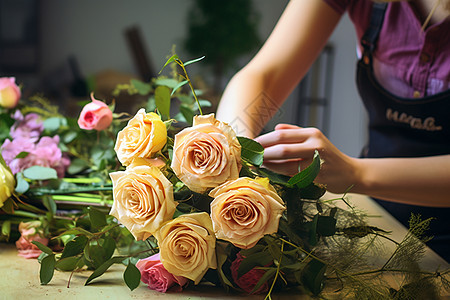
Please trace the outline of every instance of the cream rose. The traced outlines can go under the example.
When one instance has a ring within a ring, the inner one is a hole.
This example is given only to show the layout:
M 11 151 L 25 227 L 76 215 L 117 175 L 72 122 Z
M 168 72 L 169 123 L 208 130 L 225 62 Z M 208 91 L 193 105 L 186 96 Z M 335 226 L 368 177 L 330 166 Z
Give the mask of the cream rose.
M 15 181 L 14 177 L 9 169 L 6 165 L 3 159 L 0 154 L 0 208 L 3 207 L 4 203 L 12 194 L 15 188 Z
M 236 180 L 227 182 L 214 189 L 208 194 L 215 199 L 211 203 L 211 217 L 215 234 L 218 239 L 222 239 L 230 242 L 237 247 L 244 249 L 248 249 L 254 246 L 264 235 L 273 233 L 278 230 L 279 220 L 285 208 L 283 201 L 277 194 L 267 178 L 260 178 L 254 179 L 242 177 Z
M 205 191 L 209 188 L 213 188 L 229 180 L 238 178 L 241 167 L 240 155 L 241 153 L 241 147 L 235 133 L 231 127 L 225 123 L 219 121 L 214 118 L 214 114 L 210 114 L 205 116 L 195 116 L 193 122 L 193 126 L 185 129 L 178 133 L 175 137 L 172 162 L 171 166 L 177 177 L 193 191 L 201 193 Z
M 115 148 L 116 153 L 119 160 L 123 165 L 127 166 L 136 158 L 149 158 L 163 148 L 167 139 L 167 130 L 165 125 L 159 116 L 152 112 L 146 114 L 144 109 L 140 109 L 134 117 L 130 120 L 125 128 L 118 133 Z
M 171 183 L 158 168 L 151 165 L 147 160 L 141 159 L 136 159 L 126 170 L 112 173 L 110 175 L 113 185 L 113 195 L 114 201 L 111 209 L 110 214 L 116 217 L 133 235 L 138 240 L 144 240 L 155 233 L 162 223 L 171 219 L 175 211 L 177 205 L 173 198 L 173 187 Z
M 167 271 L 176 276 L 182 276 L 192 280 L 198 284 L 209 268 L 217 269 L 217 265 L 215 253 L 215 238 L 210 217 L 207 213 L 203 212 L 182 215 L 163 225 L 158 232 L 155 233 L 160 250 L 160 259 Z

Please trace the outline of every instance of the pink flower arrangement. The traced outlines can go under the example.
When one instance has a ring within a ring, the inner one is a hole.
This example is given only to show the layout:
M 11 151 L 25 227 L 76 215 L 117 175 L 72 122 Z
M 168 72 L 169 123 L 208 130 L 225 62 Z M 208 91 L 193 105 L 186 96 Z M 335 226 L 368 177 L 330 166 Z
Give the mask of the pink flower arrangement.
M 16 85 L 14 77 L 2 77 L 4 78 L 0 78 L 0 106 L 6 108 L 12 108 L 16 107 L 17 104 L 20 99 L 21 95 L 21 92 L 18 86 Z
M 41 223 L 38 220 L 33 222 L 23 222 L 19 224 L 19 232 L 21 233 L 21 237 L 16 241 L 16 246 L 18 250 L 18 255 L 28 259 L 36 258 L 43 252 L 35 245 L 31 243 L 34 241 L 36 241 L 46 245 L 48 244 L 48 239 L 42 236 L 42 233 L 38 229 Z
M 13 174 L 15 174 L 35 165 L 52 168 L 56 170 L 59 177 L 64 177 L 65 172 L 70 163 L 69 158 L 63 154 L 58 146 L 60 139 L 58 135 L 53 137 L 45 136 L 39 138 L 43 130 L 43 123 L 37 114 L 31 113 L 23 116 L 20 111 L 16 111 L 13 117 L 17 121 L 11 128 L 10 133 L 12 140 L 6 139 L 1 147 L 3 157 L 6 163 L 10 168 Z M 16 157 L 22 152 L 28 153 L 25 157 L 21 158 Z
M 36 139 L 32 138 L 18 138 L 11 141 L 7 139 L 1 147 L 3 156 L 5 161 L 10 168 L 13 174 L 15 174 L 28 168 L 35 165 L 52 168 L 56 170 L 59 177 L 64 177 L 65 171 L 70 164 L 69 158 L 64 155 L 58 146 L 59 140 L 59 136 L 52 137 L 44 136 L 36 143 Z M 20 152 L 28 152 L 27 156 L 23 158 L 16 158 Z
M 98 131 L 104 130 L 109 127 L 113 119 L 112 112 L 107 105 L 103 102 L 95 99 L 91 93 L 91 100 L 93 101 L 84 106 L 82 110 L 78 119 L 78 124 L 81 129 L 90 130 L 94 129 Z
M 43 123 L 38 114 L 30 113 L 25 116 L 23 116 L 21 112 L 18 110 L 14 113 L 13 117 L 16 121 L 14 125 L 10 128 L 10 136 L 14 139 L 23 137 L 24 138 L 38 138 L 44 129 Z
M 241 289 L 250 294 L 261 278 L 265 274 L 265 270 L 254 268 L 240 277 L 238 277 L 238 269 L 245 257 L 238 253 L 236 259 L 232 263 L 230 268 L 233 280 Z M 268 285 L 267 280 L 260 288 L 252 294 L 257 294 L 264 293 L 268 291 Z
M 173 288 L 181 291 L 183 286 L 187 285 L 188 279 L 180 276 L 175 276 L 168 272 L 163 265 L 160 260 L 160 254 L 158 253 L 154 255 L 144 259 L 139 260 L 136 265 L 141 273 L 141 281 L 148 285 L 149 289 L 155 290 L 159 292 L 165 292 L 170 289 Z

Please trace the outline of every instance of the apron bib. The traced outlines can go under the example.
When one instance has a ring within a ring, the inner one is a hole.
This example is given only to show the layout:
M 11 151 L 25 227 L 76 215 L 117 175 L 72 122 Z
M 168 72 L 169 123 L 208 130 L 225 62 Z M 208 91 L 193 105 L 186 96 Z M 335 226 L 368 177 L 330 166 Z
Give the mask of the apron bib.
M 371 22 L 368 29 L 361 40 L 364 50 L 362 58 L 358 61 L 357 70 L 357 84 L 359 93 L 368 112 L 369 122 L 369 138 L 368 143 L 362 153 L 362 157 L 372 158 L 395 157 L 419 157 L 450 154 L 450 90 L 437 94 L 418 99 L 408 99 L 397 97 L 382 87 L 375 78 L 372 66 L 372 53 L 376 46 L 377 38 L 382 26 L 386 4 L 375 3 L 373 7 Z M 437 208 L 403 204 L 374 199 L 404 225 L 408 228 L 408 221 L 412 213 L 421 215 L 423 219 L 432 217 L 431 227 L 427 234 L 434 237 L 428 244 L 432 249 L 450 263 L 450 208 Z M 423 203 L 427 203 L 428 199 L 424 198 Z

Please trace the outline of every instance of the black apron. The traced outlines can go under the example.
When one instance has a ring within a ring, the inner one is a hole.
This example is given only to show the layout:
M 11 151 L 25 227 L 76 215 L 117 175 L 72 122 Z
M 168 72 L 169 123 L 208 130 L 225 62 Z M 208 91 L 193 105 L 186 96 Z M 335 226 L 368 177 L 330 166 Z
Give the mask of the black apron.
M 419 157 L 450 154 L 450 90 L 430 96 L 418 99 L 406 99 L 395 96 L 381 86 L 375 78 L 372 66 L 372 53 L 376 46 L 376 42 L 383 23 L 386 4 L 375 3 L 373 7 L 371 21 L 368 29 L 361 40 L 364 52 L 357 66 L 357 84 L 360 95 L 368 112 L 369 120 L 369 139 L 368 144 L 363 151 L 362 157 L 372 158 L 393 157 Z M 412 213 L 421 215 L 423 219 L 432 217 L 431 227 L 427 234 L 434 237 L 431 241 L 427 243 L 430 247 L 448 262 L 450 262 L 450 208 L 437 208 L 422 206 L 409 205 L 374 199 L 378 203 L 403 224 L 408 228 L 408 221 Z M 425 197 L 423 203 L 428 202 Z

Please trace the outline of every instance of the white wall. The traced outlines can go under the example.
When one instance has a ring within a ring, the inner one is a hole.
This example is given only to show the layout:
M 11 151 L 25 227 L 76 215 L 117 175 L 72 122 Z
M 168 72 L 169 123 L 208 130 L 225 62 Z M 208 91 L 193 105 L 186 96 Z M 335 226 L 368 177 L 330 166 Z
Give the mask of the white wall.
M 42 34 L 41 70 L 44 75 L 59 66 L 72 54 L 76 55 L 83 74 L 90 75 L 108 69 L 113 69 L 120 72 L 137 74 L 131 55 L 127 46 L 124 31 L 128 26 L 139 25 L 149 54 L 154 66 L 158 70 L 164 64 L 173 44 L 177 44 L 177 53 L 185 60 L 190 59 L 181 46 L 182 40 L 186 33 L 186 13 L 193 1 L 179 0 L 135 0 L 131 1 L 119 0 L 80 0 L 74 1 L 42 0 L 41 17 Z M 332 89 L 330 131 L 328 137 L 340 150 L 356 157 L 365 141 L 366 134 L 365 115 L 355 87 L 355 66 L 356 62 L 355 47 L 356 43 L 354 31 L 350 20 L 345 16 L 330 40 L 336 52 Z M 260 12 L 260 35 L 263 40 L 269 35 L 287 3 L 289 0 L 254 0 L 255 8 Z M 295 97 L 290 97 L 283 107 L 281 117 L 268 124 L 271 128 L 277 121 L 293 122 L 293 108 Z M 250 55 L 242 60 L 243 64 L 251 58 Z M 194 64 L 191 70 L 196 71 Z

